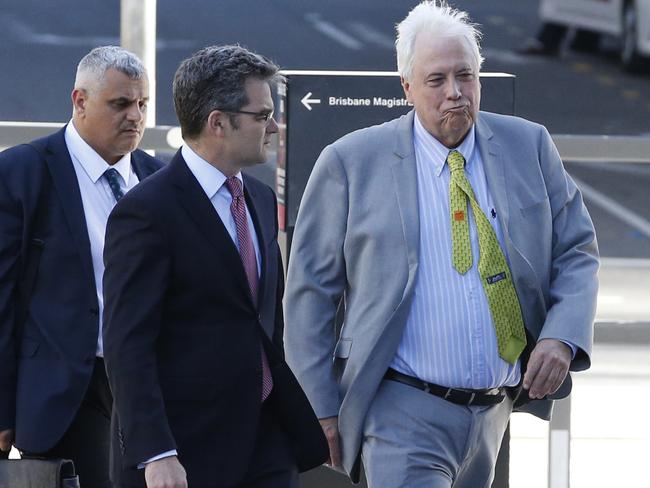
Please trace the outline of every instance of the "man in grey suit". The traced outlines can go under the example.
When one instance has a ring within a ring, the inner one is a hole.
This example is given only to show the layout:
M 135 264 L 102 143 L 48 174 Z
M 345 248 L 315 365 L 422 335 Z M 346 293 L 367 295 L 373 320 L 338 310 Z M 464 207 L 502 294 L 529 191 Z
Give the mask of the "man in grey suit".
M 415 109 L 399 119 L 351 133 L 324 149 L 315 166 L 301 202 L 291 252 L 285 302 L 285 343 L 287 360 L 303 386 L 319 418 L 330 445 L 330 464 L 358 481 L 361 458 L 371 487 L 489 487 L 493 478 L 496 456 L 513 407 L 549 419 L 553 400 L 568 395 L 571 387 L 569 372 L 589 368 L 596 300 L 598 259 L 594 229 L 578 189 L 564 169 L 558 153 L 545 127 L 516 117 L 480 112 L 480 34 L 465 14 L 440 2 L 425 2 L 415 7 L 398 26 L 397 57 L 404 93 Z M 343 326 L 337 334 L 335 324 L 339 303 L 344 305 Z M 494 292 L 497 287 L 507 291 L 508 299 Z

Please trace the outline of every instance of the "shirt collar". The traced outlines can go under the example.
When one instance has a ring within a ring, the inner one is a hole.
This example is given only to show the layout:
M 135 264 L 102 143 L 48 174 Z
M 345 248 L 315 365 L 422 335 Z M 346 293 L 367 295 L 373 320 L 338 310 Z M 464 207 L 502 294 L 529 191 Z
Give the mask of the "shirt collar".
M 223 186 L 227 178 L 221 171 L 201 157 L 186 144 L 181 147 L 181 154 L 190 170 L 197 180 L 209 199 L 212 199 L 215 195 Z M 240 171 L 235 176 L 241 181 L 243 189 L 243 179 Z
M 131 154 L 127 153 L 113 165 L 109 165 L 81 136 L 76 129 L 73 122 L 71 121 L 66 125 L 65 136 L 65 141 L 68 149 L 72 156 L 77 160 L 93 183 L 96 183 L 102 176 L 107 169 L 112 168 L 116 169 L 126 184 L 128 184 L 131 176 Z
M 440 176 L 446 164 L 447 155 L 451 151 L 426 130 L 420 121 L 416 112 L 414 119 L 414 136 L 415 144 L 423 146 L 431 157 L 431 162 L 435 168 L 436 176 Z M 474 123 L 462 143 L 455 149 L 462 154 L 466 161 L 465 170 L 468 174 L 471 174 L 472 161 L 476 144 L 475 135 L 475 128 Z

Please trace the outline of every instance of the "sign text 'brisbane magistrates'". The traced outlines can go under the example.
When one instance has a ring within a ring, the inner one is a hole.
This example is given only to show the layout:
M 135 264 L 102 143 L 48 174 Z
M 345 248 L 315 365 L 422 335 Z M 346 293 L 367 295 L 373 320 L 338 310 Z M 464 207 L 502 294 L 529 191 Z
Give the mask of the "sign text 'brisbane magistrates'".
M 361 107 L 378 106 L 389 108 L 411 105 L 405 98 L 386 98 L 382 97 L 364 98 L 338 97 L 328 97 L 328 106 L 357 106 Z

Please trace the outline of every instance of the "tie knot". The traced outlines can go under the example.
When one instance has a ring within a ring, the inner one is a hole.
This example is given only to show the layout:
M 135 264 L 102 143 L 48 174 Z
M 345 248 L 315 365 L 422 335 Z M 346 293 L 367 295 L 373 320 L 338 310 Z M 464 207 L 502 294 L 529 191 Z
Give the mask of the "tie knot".
M 114 182 L 112 181 L 118 182 L 118 175 L 119 175 L 118 171 L 114 168 L 108 168 L 104 173 L 105 176 L 109 182 Z
M 459 170 L 464 170 L 465 160 L 461 153 L 456 150 L 453 150 L 448 153 L 447 162 L 452 173 Z
M 235 176 L 227 177 L 225 184 L 234 199 L 242 196 L 243 194 L 241 181 Z

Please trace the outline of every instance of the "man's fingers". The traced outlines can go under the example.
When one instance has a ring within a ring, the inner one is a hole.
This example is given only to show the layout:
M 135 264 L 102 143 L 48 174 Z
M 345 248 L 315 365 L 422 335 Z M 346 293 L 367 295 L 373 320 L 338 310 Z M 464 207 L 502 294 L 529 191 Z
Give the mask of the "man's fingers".
M 528 396 L 533 399 L 540 399 L 558 390 L 567 374 L 571 359 L 571 349 L 565 344 L 558 340 L 552 339 L 544 339 L 537 344 L 531 354 L 527 371 L 524 377 L 523 385 L 524 389 L 529 390 Z
M 332 466 L 336 468 L 336 467 L 340 467 L 341 463 L 340 449 L 338 432 L 336 432 L 336 435 L 331 437 L 327 439 L 330 451 L 330 461 Z
M 177 456 L 170 456 L 147 464 L 145 468 L 145 477 L 147 488 L 188 488 L 185 470 L 178 460 Z
M 324 434 L 328 443 L 330 455 L 329 464 L 331 467 L 340 469 L 341 465 L 340 447 L 338 425 L 338 417 L 331 417 L 319 420 L 323 429 Z
M 541 366 L 541 362 L 538 357 L 534 349 L 528 362 L 526 372 L 524 376 L 523 385 L 524 390 L 530 390 L 535 378 L 538 373 Z
M 543 362 L 536 375 L 530 387 L 529 393 L 529 397 L 536 399 L 540 399 L 544 397 L 548 388 L 549 379 L 553 374 L 554 368 L 548 361 Z
M 12 429 L 8 429 L 0 431 L 0 450 L 5 452 L 11 450 L 14 438 L 13 431 Z

